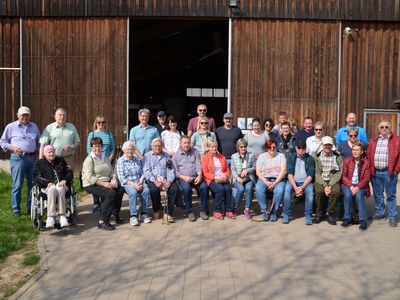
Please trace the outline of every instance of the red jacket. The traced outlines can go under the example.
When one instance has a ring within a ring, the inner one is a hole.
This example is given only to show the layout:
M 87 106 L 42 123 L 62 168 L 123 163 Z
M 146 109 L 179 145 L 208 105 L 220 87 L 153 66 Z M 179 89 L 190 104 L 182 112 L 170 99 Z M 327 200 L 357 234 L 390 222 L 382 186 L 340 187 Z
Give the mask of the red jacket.
M 388 144 L 388 176 L 392 176 L 395 170 L 398 174 L 400 171 L 400 140 L 399 136 L 395 135 L 392 132 Z M 378 138 L 379 134 L 377 134 L 370 140 L 367 152 L 368 159 L 370 163 L 371 176 L 375 175 L 375 171 L 374 156 L 376 148 Z
M 210 181 L 214 180 L 215 175 L 214 168 L 214 161 L 211 153 L 207 152 L 206 154 L 202 156 L 201 161 L 203 172 L 203 176 L 208 186 L 212 182 Z M 230 175 L 230 170 L 228 166 L 228 164 L 225 157 L 221 154 L 217 153 L 216 156 L 219 160 L 221 163 L 222 171 L 225 175 L 227 179 Z
M 366 196 L 370 196 L 370 191 L 369 184 L 371 175 L 370 166 L 370 162 L 365 158 L 361 158 L 359 165 L 358 175 L 359 177 L 359 182 L 357 185 L 360 189 L 364 188 L 366 192 Z M 342 182 L 342 186 L 348 186 L 348 187 L 352 186 L 352 179 L 355 167 L 355 162 L 353 157 L 349 157 L 343 160 L 343 165 Z

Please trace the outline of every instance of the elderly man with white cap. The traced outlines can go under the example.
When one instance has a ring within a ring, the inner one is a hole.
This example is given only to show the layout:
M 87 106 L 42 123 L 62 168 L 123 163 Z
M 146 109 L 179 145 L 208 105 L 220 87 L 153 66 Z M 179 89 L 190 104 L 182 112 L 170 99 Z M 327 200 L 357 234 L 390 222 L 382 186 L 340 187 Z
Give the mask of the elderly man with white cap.
M 29 197 L 32 186 L 32 179 L 35 160 L 35 155 L 38 149 L 38 143 L 40 136 L 40 132 L 36 124 L 30 121 L 31 113 L 29 108 L 25 106 L 21 106 L 18 111 L 17 118 L 19 119 L 7 125 L 0 140 L 1 147 L 5 152 L 10 151 L 11 153 L 10 161 L 12 180 L 12 208 L 14 216 L 20 216 L 21 210 L 20 206 L 21 198 L 21 194 L 24 178 L 26 177 L 28 189 L 27 206 L 27 211 L 30 212 L 30 197 Z
M 340 183 L 343 167 L 342 158 L 340 154 L 332 150 L 333 144 L 334 146 L 333 139 L 329 136 L 324 136 L 322 139 L 323 150 L 314 156 L 315 164 L 315 195 L 317 207 L 317 215 L 313 221 L 316 224 L 320 223 L 324 218 L 322 209 L 323 205 L 323 201 L 327 198 L 330 200 L 327 208 L 326 217 L 327 222 L 332 225 L 336 225 L 335 214 L 335 208 L 336 204 L 339 199 L 341 191 Z

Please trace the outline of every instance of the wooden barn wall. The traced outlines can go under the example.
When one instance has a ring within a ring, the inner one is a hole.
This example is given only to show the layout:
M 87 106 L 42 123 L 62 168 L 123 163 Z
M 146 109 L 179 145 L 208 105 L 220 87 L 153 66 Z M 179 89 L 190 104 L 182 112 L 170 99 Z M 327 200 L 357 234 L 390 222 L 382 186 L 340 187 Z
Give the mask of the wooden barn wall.
M 0 70 L 0 103 L 1 101 L 0 110 L 0 134 L 2 134 L 7 124 L 16 119 L 16 115 L 20 102 L 20 71 L 16 70 Z M 0 68 L 16 68 L 20 67 L 20 49 L 19 45 L 20 43 L 19 39 L 20 27 L 18 18 L 0 18 Z M 0 158 L 8 157 L 9 156 L 2 151 L 0 151 Z
M 347 112 L 356 112 L 362 125 L 364 108 L 378 109 L 385 109 L 396 108 L 393 101 L 400 98 L 400 63 L 399 59 L 400 49 L 400 23 L 343 23 L 343 28 L 348 27 L 353 28 L 353 36 L 343 34 L 342 39 L 341 93 L 340 124 L 344 123 Z M 354 31 L 357 28 L 358 32 Z
M 337 116 L 338 49 L 339 27 L 337 22 L 274 21 L 244 20 L 235 20 L 233 24 L 232 61 L 232 106 L 234 115 L 238 117 L 258 117 L 262 118 L 271 117 L 276 120 L 278 111 L 286 111 L 301 127 L 303 118 L 310 115 L 316 120 L 324 120 L 328 127 L 328 133 L 332 134 L 336 126 Z
M 174 17 L 228 17 L 232 15 L 247 18 L 273 18 L 296 19 L 349 20 L 368 20 L 391 21 L 400 20 L 400 1 L 396 0 L 240 0 L 239 5 L 239 10 L 230 10 L 228 0 L 144 0 L 140 1 L 128 0 L 1 0 L 0 5 L 0 16 L 43 17 L 106 16 L 120 16 L 155 17 L 159 16 Z
M 23 82 L 24 104 L 30 107 L 33 115 L 41 131 L 48 124 L 54 121 L 53 115 L 56 108 L 61 107 L 65 108 L 68 114 L 66 119 L 77 127 L 82 143 L 76 156 L 75 164 L 79 169 L 83 159 L 86 155 L 86 144 L 88 132 L 92 130 L 92 126 L 95 116 L 99 114 L 104 115 L 108 123 L 108 128 L 115 134 L 117 144 L 121 144 L 123 140 L 123 128 L 126 123 L 126 80 L 127 42 L 126 19 L 28 19 L 23 21 L 23 45 L 24 49 L 23 60 L 24 67 L 23 74 Z

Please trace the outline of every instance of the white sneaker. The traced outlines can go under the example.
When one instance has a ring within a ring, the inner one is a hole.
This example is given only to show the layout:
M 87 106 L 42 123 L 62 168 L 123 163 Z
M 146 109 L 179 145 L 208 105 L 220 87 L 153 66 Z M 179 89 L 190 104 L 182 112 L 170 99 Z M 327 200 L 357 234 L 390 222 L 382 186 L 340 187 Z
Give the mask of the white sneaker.
M 60 216 L 60 224 L 61 228 L 67 227 L 71 224 L 69 224 L 67 218 L 64 216 Z
M 139 221 L 137 217 L 136 216 L 132 216 L 130 219 L 130 224 L 133 226 L 139 226 Z
M 53 229 L 55 224 L 55 220 L 54 217 L 47 217 L 46 224 L 46 229 Z
M 143 222 L 143 223 L 147 224 L 145 223 L 151 223 L 152 221 L 152 219 L 146 214 L 144 214 L 140 216 L 140 218 Z

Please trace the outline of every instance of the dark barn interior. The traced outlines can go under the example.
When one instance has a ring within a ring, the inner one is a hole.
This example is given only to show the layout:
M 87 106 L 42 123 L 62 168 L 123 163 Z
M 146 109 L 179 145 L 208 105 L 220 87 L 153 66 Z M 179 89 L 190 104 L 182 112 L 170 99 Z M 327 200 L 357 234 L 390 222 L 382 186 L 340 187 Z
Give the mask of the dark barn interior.
M 201 103 L 205 103 L 208 107 L 208 114 L 219 121 L 226 110 L 226 97 L 219 98 L 209 97 L 187 97 L 187 88 L 227 89 L 228 59 L 228 21 L 182 20 L 130 20 L 130 60 L 129 111 L 129 128 L 137 124 L 137 113 L 139 109 L 145 107 L 150 109 L 152 113 L 150 124 L 156 122 L 156 114 L 157 110 L 163 110 L 177 118 L 181 129 L 186 130 L 186 125 L 191 116 L 196 113 L 196 106 Z

